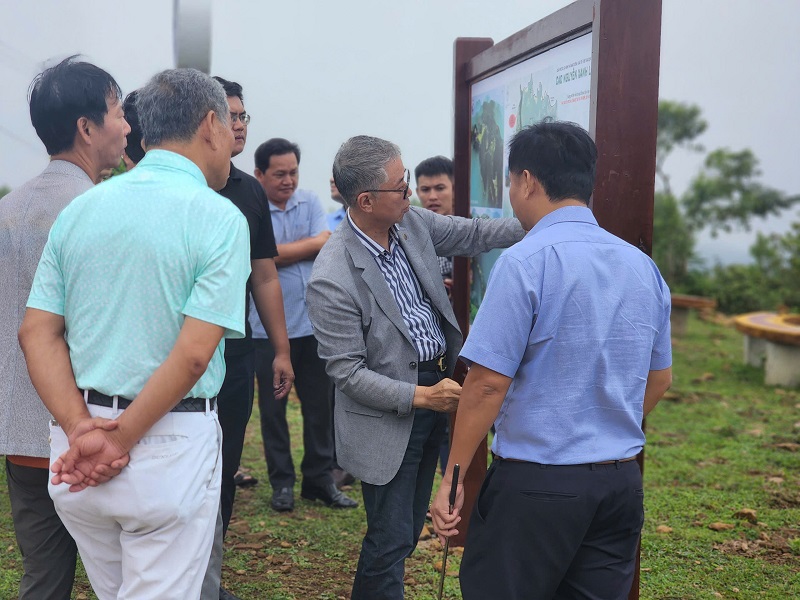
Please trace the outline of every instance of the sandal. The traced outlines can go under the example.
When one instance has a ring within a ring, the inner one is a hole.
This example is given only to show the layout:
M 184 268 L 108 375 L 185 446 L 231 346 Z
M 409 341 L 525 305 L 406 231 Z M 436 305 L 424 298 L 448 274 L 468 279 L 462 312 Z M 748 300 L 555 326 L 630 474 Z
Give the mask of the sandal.
M 239 469 L 234 476 L 234 484 L 239 487 L 250 487 L 255 485 L 259 482 L 256 478 L 245 472 Z

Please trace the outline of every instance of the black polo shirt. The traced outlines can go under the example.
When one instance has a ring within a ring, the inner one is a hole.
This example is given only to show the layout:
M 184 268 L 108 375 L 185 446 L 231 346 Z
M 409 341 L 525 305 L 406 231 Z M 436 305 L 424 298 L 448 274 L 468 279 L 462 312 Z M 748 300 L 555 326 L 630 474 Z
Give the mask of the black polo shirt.
M 230 200 L 244 215 L 248 222 L 250 236 L 251 260 L 276 257 L 278 255 L 267 198 L 259 182 L 252 176 L 245 173 L 237 168 L 231 163 L 230 175 L 224 188 L 218 192 Z M 248 319 L 251 282 L 248 277 L 247 286 L 247 298 L 245 312 L 246 336 L 242 339 L 225 339 L 225 356 L 231 356 L 244 354 L 253 349 L 250 325 Z

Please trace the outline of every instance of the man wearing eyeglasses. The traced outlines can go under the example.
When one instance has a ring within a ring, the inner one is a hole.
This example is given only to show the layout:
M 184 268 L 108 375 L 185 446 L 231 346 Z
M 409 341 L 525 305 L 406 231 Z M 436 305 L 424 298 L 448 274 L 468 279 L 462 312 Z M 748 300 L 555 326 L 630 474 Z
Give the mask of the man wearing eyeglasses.
M 368 527 L 361 549 L 351 599 L 403 599 L 404 560 L 413 552 L 426 517 L 439 450 L 449 412 L 456 410 L 461 387 L 450 378 L 463 339 L 441 279 L 437 256 L 471 256 L 498 247 L 508 247 L 525 235 L 517 219 L 472 219 L 439 215 L 431 211 L 410 206 L 409 175 L 396 144 L 377 138 L 359 135 L 344 143 L 334 159 L 333 176 L 347 208 L 347 218 L 319 252 L 308 286 L 307 301 L 320 352 L 336 385 L 335 418 L 337 459 L 342 467 L 361 480 Z
M 275 357 L 272 363 L 271 383 L 276 397 L 285 397 L 291 388 L 294 376 L 291 364 L 281 288 L 274 259 L 278 255 L 266 197 L 258 181 L 231 164 L 229 177 L 225 186 L 219 193 L 230 200 L 247 218 L 250 234 L 251 276 L 247 284 L 248 305 L 252 293 L 254 305 L 269 335 Z M 234 478 L 241 458 L 246 428 L 253 408 L 255 355 L 249 322 L 244 340 L 227 340 L 225 347 L 226 375 L 218 396 L 218 415 L 223 434 L 222 454 L 221 521 L 218 525 L 208 573 L 203 588 L 202 600 L 211 600 L 218 589 L 220 600 L 235 598 L 232 594 L 219 587 L 223 539 L 231 518 L 236 489 Z M 235 140 L 232 157 L 239 155 L 244 149 L 250 115 L 245 112 L 242 85 L 219 77 L 213 77 L 225 88 L 230 114 L 230 121 Z

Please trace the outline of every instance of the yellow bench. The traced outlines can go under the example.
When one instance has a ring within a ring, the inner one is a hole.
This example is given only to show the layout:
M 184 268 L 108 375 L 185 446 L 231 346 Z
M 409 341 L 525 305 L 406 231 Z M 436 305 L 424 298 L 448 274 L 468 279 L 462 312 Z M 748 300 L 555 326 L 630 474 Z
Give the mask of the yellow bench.
M 765 384 L 791 387 L 800 386 L 800 314 L 781 314 L 773 312 L 754 312 L 736 316 L 733 321 L 736 329 L 744 334 L 744 359 L 746 363 L 755 366 L 765 366 Z
M 672 309 L 670 317 L 672 335 L 676 337 L 682 337 L 686 333 L 689 311 L 691 309 L 701 310 L 716 309 L 717 303 L 715 299 L 705 297 L 679 294 L 671 294 Z

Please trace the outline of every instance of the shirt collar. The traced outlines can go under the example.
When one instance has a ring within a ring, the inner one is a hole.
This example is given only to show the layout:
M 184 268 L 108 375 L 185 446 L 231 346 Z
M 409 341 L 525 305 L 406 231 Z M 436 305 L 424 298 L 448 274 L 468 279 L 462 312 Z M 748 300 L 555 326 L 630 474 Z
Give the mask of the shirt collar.
M 242 173 L 231 161 L 230 165 L 229 180 L 241 181 L 242 177 Z
M 366 235 L 355 223 L 351 217 L 349 209 L 346 212 L 348 222 L 353 229 L 358 239 L 369 251 L 375 257 L 394 253 L 399 242 L 398 226 L 395 223 L 389 230 L 389 241 L 390 251 L 388 252 L 379 244 Z
M 56 160 L 51 160 L 45 170 L 49 173 L 56 173 L 56 174 L 73 176 L 80 179 L 84 179 L 94 184 L 89 175 L 79 166 L 69 161 L 60 159 L 54 159 Z
M 271 212 L 285 213 L 299 204 L 306 201 L 305 197 L 300 189 L 296 189 L 292 196 L 288 199 L 284 208 L 282 209 L 276 206 L 271 202 L 269 202 L 269 208 Z
M 138 166 L 155 167 L 161 167 L 181 171 L 189 175 L 204 185 L 207 185 L 207 181 L 203 173 L 197 165 L 189 159 L 182 155 L 174 152 L 162 149 L 154 149 L 146 152 L 144 157 Z
M 581 222 L 591 224 L 597 226 L 598 224 L 592 212 L 588 207 L 574 206 L 566 206 L 557 209 L 546 215 L 531 229 L 527 235 L 534 235 L 552 225 L 565 222 Z

